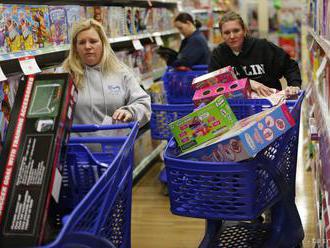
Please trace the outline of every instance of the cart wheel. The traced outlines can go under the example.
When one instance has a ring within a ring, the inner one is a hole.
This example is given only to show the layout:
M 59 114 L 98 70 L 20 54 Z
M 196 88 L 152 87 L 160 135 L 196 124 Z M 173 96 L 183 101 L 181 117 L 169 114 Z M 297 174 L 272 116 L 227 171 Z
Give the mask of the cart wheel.
M 161 191 L 164 196 L 168 196 L 169 195 L 168 188 L 166 183 L 161 183 Z

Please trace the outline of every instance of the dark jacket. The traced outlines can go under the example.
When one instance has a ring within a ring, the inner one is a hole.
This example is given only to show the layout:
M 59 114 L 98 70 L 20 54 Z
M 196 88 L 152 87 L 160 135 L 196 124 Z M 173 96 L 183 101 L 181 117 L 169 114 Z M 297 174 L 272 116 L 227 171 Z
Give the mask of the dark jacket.
M 205 37 L 200 31 L 196 30 L 191 36 L 182 40 L 177 59 L 172 64 L 173 67 L 181 66 L 185 66 L 190 67 L 194 65 L 196 65 L 205 64 L 205 65 L 209 64 L 210 54 L 207 41 Z
M 233 67 L 238 78 L 248 77 L 248 78 L 259 82 L 269 87 L 281 90 L 281 85 L 279 80 L 283 75 L 287 81 L 289 86 L 301 86 L 301 77 L 299 68 L 297 62 L 291 59 L 287 53 L 283 49 L 264 39 L 260 39 L 249 37 L 244 40 L 242 51 L 236 56 L 232 51 L 227 44 L 223 43 L 218 46 L 213 52 L 209 66 L 209 71 L 213 71 L 229 65 Z

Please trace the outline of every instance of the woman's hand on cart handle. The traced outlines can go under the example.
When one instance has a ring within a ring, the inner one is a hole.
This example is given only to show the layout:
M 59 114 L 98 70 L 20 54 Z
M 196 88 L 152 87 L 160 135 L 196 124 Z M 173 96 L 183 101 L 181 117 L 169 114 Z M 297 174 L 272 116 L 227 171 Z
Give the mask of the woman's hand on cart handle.
M 133 116 L 130 111 L 123 109 L 117 109 L 114 113 L 112 117 L 114 121 L 117 121 L 128 122 L 133 120 Z
M 266 97 L 271 95 L 275 93 L 274 91 L 275 90 L 264 85 L 263 84 L 253 80 L 250 80 L 250 83 L 252 90 L 256 92 L 259 96 L 263 96 Z
M 298 95 L 300 91 L 300 88 L 295 86 L 288 86 L 285 90 L 285 94 L 286 98 L 290 98 L 289 97 Z

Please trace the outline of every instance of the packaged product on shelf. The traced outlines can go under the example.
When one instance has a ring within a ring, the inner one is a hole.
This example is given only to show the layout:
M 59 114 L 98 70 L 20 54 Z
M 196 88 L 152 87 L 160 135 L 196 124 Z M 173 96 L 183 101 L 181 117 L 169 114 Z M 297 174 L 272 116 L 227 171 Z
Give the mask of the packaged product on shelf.
M 220 95 L 224 95 L 227 98 L 250 98 L 251 94 L 251 88 L 248 77 L 234 81 L 232 81 L 228 83 L 220 83 L 210 86 L 205 87 L 201 89 L 196 90 L 193 97 L 193 101 L 196 106 L 197 106 L 202 103 L 208 103 Z
M 19 24 L 18 22 L 17 24 L 18 16 L 17 9 L 17 5 L 12 5 L 8 4 L 4 5 L 3 14 L 2 12 L 5 26 L 4 24 L 5 33 L 4 31 L 5 37 L 5 43 L 6 51 L 9 52 L 17 52 L 21 50 L 21 44 L 22 46 L 21 39 L 21 34 L 20 36 L 21 30 Z
M 50 25 L 48 6 L 44 5 L 32 5 L 30 9 L 31 9 L 32 21 L 32 31 L 34 43 L 36 49 L 41 48 L 47 47 L 51 44 Z
M 122 7 L 121 7 L 112 6 L 108 7 L 108 18 L 107 16 L 108 22 L 108 28 L 107 32 L 109 36 L 113 38 L 126 35 L 125 34 L 125 28 L 126 30 L 125 21 L 126 20 L 125 17 L 124 8 Z
M 32 30 L 32 19 L 31 10 L 30 6 L 26 5 L 18 5 L 17 10 L 17 19 L 16 21 L 20 27 L 21 33 L 21 50 L 31 50 L 35 48 L 34 46 L 34 42 Z
M 108 30 L 108 11 L 108 7 L 102 6 L 89 6 L 87 7 L 86 8 L 86 18 L 90 18 L 95 20 L 102 24 L 102 25 L 104 28 L 104 30 Z
M 51 210 L 51 206 L 56 206 L 60 190 L 62 169 L 59 164 L 62 145 L 68 140 L 68 132 L 72 123 L 74 107 L 77 97 L 76 89 L 68 74 L 40 74 L 27 76 L 21 80 L 8 126 L 6 138 L 1 154 L 0 169 L 0 180 L 1 184 L 0 195 L 0 247 L 28 247 L 40 245 L 43 240 L 46 220 L 55 219 L 56 215 L 47 215 Z
M 204 161 L 227 162 L 240 161 L 252 158 L 268 145 L 295 125 L 295 122 L 290 113 L 285 103 L 281 105 L 276 106 L 241 120 L 234 125 L 228 132 L 209 141 L 189 151 L 179 155 L 181 158 L 193 160 Z
M 169 124 L 170 129 L 180 148 L 184 152 L 190 150 L 195 147 L 207 141 L 228 131 L 237 121 L 236 117 L 231 109 L 224 96 L 219 96 L 214 100 L 207 105 L 198 109 L 195 111 Z
M 72 29 L 75 24 L 79 23 L 79 21 L 85 17 L 81 15 L 85 12 L 81 9 L 85 9 L 84 8 L 78 5 L 67 5 L 65 6 L 67 22 L 68 26 L 68 42 L 71 42 L 71 37 Z
M 196 90 L 219 83 L 225 83 L 237 80 L 237 78 L 234 72 L 234 69 L 230 66 L 228 66 L 217 70 L 203 75 L 196 78 L 192 81 L 192 88 Z
M 133 35 L 134 33 L 134 23 L 132 9 L 131 7 L 125 7 L 125 19 L 126 27 L 125 34 L 128 35 Z
M 5 6 L 2 4 L 0 4 L 0 55 L 7 53 L 7 50 L 5 44 L 5 23 L 4 12 Z
M 52 39 L 50 39 L 53 45 L 60 45 L 68 43 L 68 27 L 65 8 L 64 6 L 49 6 L 50 29 L 51 38 Z

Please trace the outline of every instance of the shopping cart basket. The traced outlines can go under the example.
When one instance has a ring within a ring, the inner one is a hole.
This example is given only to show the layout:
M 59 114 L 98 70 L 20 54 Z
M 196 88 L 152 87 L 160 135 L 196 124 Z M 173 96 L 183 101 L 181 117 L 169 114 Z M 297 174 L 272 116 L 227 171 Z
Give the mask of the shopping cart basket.
M 193 104 L 152 104 L 151 106 L 152 110 L 151 121 L 150 120 L 151 135 L 153 139 L 162 140 L 168 140 L 172 137 L 171 132 L 169 128 L 169 123 L 170 123 L 192 112 L 195 108 Z M 264 99 L 228 99 L 228 101 L 237 118 L 241 119 L 249 115 L 259 112 L 272 106 L 272 105 L 268 100 Z M 166 171 L 162 170 L 159 176 L 159 180 L 164 184 L 168 183 L 167 182 L 167 178 Z M 163 192 L 166 192 L 165 188 Z
M 169 143 L 165 151 L 164 157 L 168 180 L 168 184 L 171 208 L 172 213 L 183 216 L 202 218 L 207 220 L 205 235 L 200 247 L 295 247 L 300 244 L 304 236 L 302 225 L 294 200 L 295 196 L 295 181 L 300 115 L 300 108 L 304 95 L 302 92 L 297 101 L 286 101 L 296 122 L 295 126 L 268 146 L 253 159 L 237 163 L 228 163 L 193 161 L 176 158 L 175 154 L 177 150 L 173 138 Z M 222 220 L 248 221 L 256 220 L 267 208 L 271 208 L 271 223 L 241 223 L 227 228 L 223 225 Z M 242 101 L 241 115 L 237 118 L 243 118 L 245 105 Z M 235 113 L 240 104 L 238 102 L 233 109 Z M 255 106 L 257 110 L 262 106 Z
M 73 126 L 72 131 L 79 132 L 89 132 L 101 130 L 131 129 L 129 135 L 120 137 L 72 137 L 67 146 L 67 154 L 66 163 L 64 163 L 63 182 L 60 198 L 59 210 L 58 212 L 61 217 L 71 211 L 68 216 L 59 234 L 54 242 L 45 246 L 49 248 L 80 247 L 95 247 L 122 248 L 130 247 L 130 230 L 131 208 L 132 178 L 133 151 L 134 143 L 138 130 L 138 123 L 130 123 L 128 124 L 102 126 L 92 125 L 79 125 Z M 92 145 L 95 150 L 95 144 L 100 145 L 100 151 L 90 151 L 88 147 Z
M 175 68 L 168 67 L 162 78 L 164 85 L 167 101 L 169 103 L 173 104 L 177 104 L 192 103 L 192 98 L 194 94 L 194 90 L 192 88 L 192 82 L 194 78 L 207 73 L 208 65 L 194 65 L 191 70 L 179 70 Z

